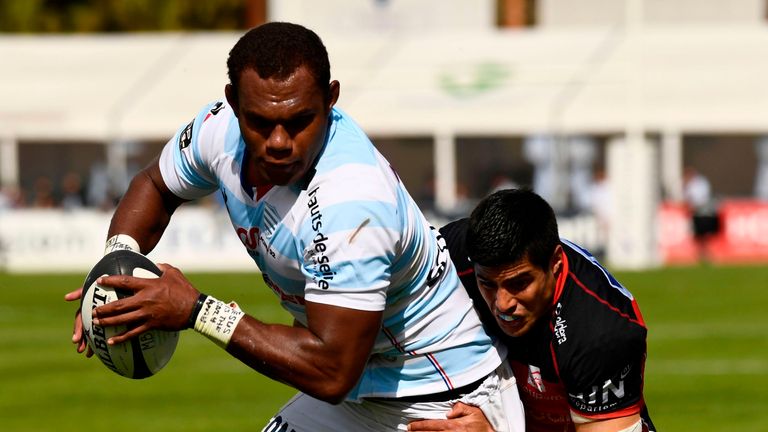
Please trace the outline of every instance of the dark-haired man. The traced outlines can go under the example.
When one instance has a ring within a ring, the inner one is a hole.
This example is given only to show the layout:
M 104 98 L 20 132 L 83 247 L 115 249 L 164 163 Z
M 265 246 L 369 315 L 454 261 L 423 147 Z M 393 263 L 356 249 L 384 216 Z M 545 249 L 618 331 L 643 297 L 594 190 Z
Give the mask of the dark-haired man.
M 339 95 L 339 82 L 331 80 L 327 52 L 318 36 L 304 27 L 287 23 L 268 23 L 246 33 L 231 50 L 228 65 L 230 83 L 225 88 L 226 100 L 209 104 L 167 144 L 159 158 L 134 179 L 115 212 L 108 234 L 107 250 L 126 248 L 147 253 L 154 248 L 175 209 L 183 202 L 221 192 L 234 229 L 281 303 L 295 318 L 295 326 L 269 325 L 196 290 L 176 268 L 163 264 L 161 278 L 103 277 L 100 284 L 136 291 L 134 296 L 94 309 L 94 316 L 102 326 L 126 325 L 132 329 L 110 341 L 118 344 L 152 328 L 175 330 L 193 327 L 253 369 L 302 391 L 266 426 L 265 431 L 378 431 L 405 430 L 409 418 L 440 418 L 457 399 L 480 405 L 498 430 L 522 430 L 522 412 L 513 376 L 503 360 L 504 354 L 484 331 L 436 230 L 431 228 L 391 168 L 349 116 L 334 106 Z M 73 340 L 83 352 L 81 325 L 77 319 Z M 77 291 L 66 296 L 71 300 L 80 297 Z
M 646 327 L 635 299 L 597 260 L 581 247 L 560 238 L 554 213 L 548 203 L 533 192 L 524 190 L 502 190 L 482 200 L 469 218 L 450 223 L 441 229 L 463 282 L 476 303 L 484 323 L 491 333 L 499 335 L 510 349 L 510 362 L 517 380 L 525 411 L 527 431 L 532 432 L 636 432 L 654 430 L 643 399 L 643 372 L 646 355 Z M 411 423 L 410 431 L 493 431 L 478 409 L 458 403 L 449 415 L 452 420 L 430 420 Z

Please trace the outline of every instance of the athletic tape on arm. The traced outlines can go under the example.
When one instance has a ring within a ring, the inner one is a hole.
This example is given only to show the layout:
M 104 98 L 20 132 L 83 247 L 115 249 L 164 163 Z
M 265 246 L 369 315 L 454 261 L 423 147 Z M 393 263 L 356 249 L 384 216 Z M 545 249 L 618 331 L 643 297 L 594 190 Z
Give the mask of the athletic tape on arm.
M 237 325 L 245 314 L 235 305 L 225 303 L 211 296 L 207 296 L 200 311 L 197 315 L 194 325 L 194 330 L 202 334 L 223 348 L 226 348 Z
M 134 252 L 141 253 L 139 245 L 137 241 L 130 236 L 126 234 L 118 234 L 113 236 L 108 239 L 105 246 L 104 255 L 108 255 L 107 254 L 117 250 L 130 250 Z

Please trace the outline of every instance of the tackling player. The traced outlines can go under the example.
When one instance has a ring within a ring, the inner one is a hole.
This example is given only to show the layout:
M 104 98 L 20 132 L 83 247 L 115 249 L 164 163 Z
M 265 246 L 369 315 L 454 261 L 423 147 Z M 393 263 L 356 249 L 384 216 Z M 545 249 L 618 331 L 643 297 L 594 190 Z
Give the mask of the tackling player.
M 193 328 L 226 349 L 233 356 L 254 369 L 302 391 L 267 424 L 265 431 L 378 431 L 405 430 L 409 418 L 441 418 L 457 399 L 479 405 L 497 430 L 522 430 L 522 411 L 513 376 L 503 359 L 505 354 L 485 332 L 437 231 L 431 228 L 392 169 L 350 117 L 334 106 L 339 96 L 339 83 L 331 80 L 327 52 L 317 34 L 292 23 L 268 23 L 246 33 L 231 50 L 227 64 L 230 81 L 225 88 L 226 99 L 207 105 L 167 143 L 160 157 L 134 179 L 112 218 L 107 249 L 126 248 L 147 253 L 155 247 L 177 206 L 215 192 L 222 195 L 235 232 L 263 274 L 264 281 L 295 320 L 296 326 L 267 324 L 195 289 L 177 268 L 162 264 L 163 275 L 157 279 L 139 279 L 126 276 L 103 277 L 99 284 L 135 291 L 135 295 L 94 309 L 94 318 L 103 326 L 127 325 L 131 330 L 109 341 L 118 344 L 153 328 L 172 330 Z M 78 316 L 73 340 L 83 352 L 82 327 Z M 79 291 L 66 295 L 70 301 L 79 298 Z
M 517 380 L 525 410 L 526 430 L 532 432 L 588 431 L 631 432 L 654 431 L 643 398 L 643 374 L 646 355 L 646 327 L 637 304 L 631 293 L 624 287 L 584 249 L 559 237 L 554 211 L 544 200 L 533 192 L 522 190 L 502 190 L 481 201 L 470 217 L 449 224 L 441 229 L 463 282 L 476 304 L 486 327 L 505 341 L 510 351 L 510 362 Z M 411 423 L 409 431 L 493 431 L 477 408 L 458 403 L 449 415 L 452 420 L 428 420 Z

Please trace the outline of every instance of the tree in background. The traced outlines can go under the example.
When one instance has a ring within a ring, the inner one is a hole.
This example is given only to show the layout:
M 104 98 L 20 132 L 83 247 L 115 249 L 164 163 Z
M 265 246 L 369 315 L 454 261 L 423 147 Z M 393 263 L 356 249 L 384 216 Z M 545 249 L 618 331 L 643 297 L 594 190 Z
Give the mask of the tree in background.
M 266 0 L 228 0 L 206 1 L 180 0 L 0 0 L 0 32 L 13 33 L 63 33 L 153 31 L 202 30 L 227 30 L 249 28 L 264 22 L 266 15 Z

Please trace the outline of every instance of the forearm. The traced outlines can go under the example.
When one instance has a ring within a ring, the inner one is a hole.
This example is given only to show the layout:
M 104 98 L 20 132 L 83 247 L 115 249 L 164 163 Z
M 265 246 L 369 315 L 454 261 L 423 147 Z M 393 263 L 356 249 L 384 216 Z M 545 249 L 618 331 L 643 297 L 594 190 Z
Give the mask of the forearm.
M 227 347 L 228 352 L 253 369 L 273 379 L 280 381 L 316 398 L 331 403 L 341 402 L 362 373 L 363 363 L 356 365 L 345 364 L 336 351 L 331 349 L 321 339 L 306 328 L 274 324 L 266 324 L 246 315 L 240 322 Z

